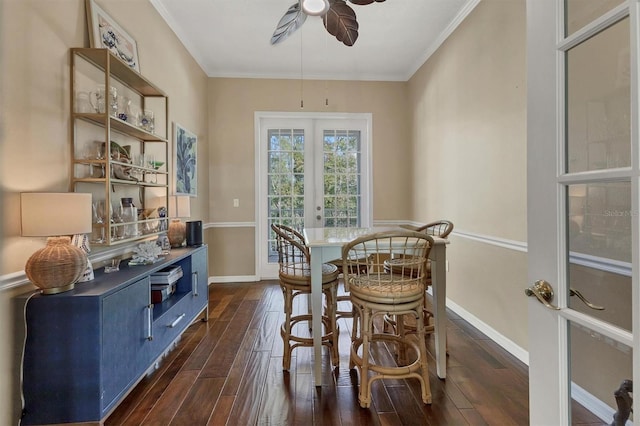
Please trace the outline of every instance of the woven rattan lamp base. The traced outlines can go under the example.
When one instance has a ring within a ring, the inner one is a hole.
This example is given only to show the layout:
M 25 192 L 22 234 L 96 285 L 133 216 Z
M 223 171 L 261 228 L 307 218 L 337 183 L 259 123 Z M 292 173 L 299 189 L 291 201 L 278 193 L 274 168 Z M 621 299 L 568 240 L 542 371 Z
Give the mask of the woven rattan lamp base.
M 70 237 L 50 237 L 47 241 L 47 245 L 43 248 L 35 252 L 28 260 L 25 267 L 25 272 L 28 279 L 35 285 L 41 289 L 43 294 L 54 294 L 59 293 L 73 289 L 75 284 L 82 275 L 87 265 L 87 258 L 85 252 L 71 243 Z

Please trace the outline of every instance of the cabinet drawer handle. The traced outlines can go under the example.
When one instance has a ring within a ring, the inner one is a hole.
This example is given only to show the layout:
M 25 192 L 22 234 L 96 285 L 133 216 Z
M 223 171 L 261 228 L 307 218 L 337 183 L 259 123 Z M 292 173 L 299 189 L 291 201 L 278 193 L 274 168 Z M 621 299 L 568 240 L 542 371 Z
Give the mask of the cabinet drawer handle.
M 171 328 L 173 328 L 177 326 L 182 320 L 186 315 L 185 312 L 178 317 L 170 324 L 166 327 Z
M 152 317 L 153 304 L 149 304 L 147 307 L 148 330 L 147 339 L 147 340 L 152 341 L 153 339 Z
M 196 298 L 199 294 L 198 293 L 198 272 L 196 271 L 192 273 L 192 288 L 193 294 Z

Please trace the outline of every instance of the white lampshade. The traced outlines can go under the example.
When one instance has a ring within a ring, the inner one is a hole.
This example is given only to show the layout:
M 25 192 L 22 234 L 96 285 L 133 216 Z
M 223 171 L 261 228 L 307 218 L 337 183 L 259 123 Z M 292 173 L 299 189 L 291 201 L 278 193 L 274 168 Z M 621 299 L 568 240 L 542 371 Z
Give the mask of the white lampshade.
M 168 209 L 169 217 L 174 218 L 188 218 L 191 216 L 190 209 L 190 196 L 170 196 Z
M 55 294 L 73 289 L 75 284 L 79 280 L 87 266 L 87 258 L 85 252 L 71 243 L 70 235 L 84 234 L 92 231 L 92 217 L 91 194 L 79 193 L 21 193 L 21 232 L 23 236 L 48 237 L 46 246 L 32 254 L 25 266 L 25 273 L 30 281 L 42 290 L 43 294 Z
M 91 194 L 85 193 L 21 193 L 21 235 L 38 237 L 71 235 L 89 233 L 92 229 L 92 221 Z
M 328 0 L 303 0 L 301 4 L 303 10 L 307 15 L 318 16 L 324 15 L 330 9 L 330 5 Z

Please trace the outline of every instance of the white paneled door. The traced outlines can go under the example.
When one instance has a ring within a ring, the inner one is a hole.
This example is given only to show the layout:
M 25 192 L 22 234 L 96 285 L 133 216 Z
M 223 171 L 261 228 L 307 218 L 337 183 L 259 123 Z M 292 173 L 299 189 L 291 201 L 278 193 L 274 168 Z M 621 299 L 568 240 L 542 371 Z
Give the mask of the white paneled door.
M 638 129 L 638 0 L 527 0 L 528 125 L 528 222 L 529 280 L 525 294 L 529 296 L 529 341 L 530 420 L 532 425 L 578 424 L 588 411 L 608 424 L 628 418 L 632 397 L 627 385 L 638 380 L 638 336 L 639 196 L 640 186 Z
M 370 225 L 370 138 L 371 118 L 370 114 L 349 114 L 337 115 L 306 113 L 256 113 L 256 145 L 259 158 L 257 181 L 259 192 L 256 204 L 258 221 L 256 240 L 258 244 L 258 269 L 264 278 L 277 276 L 277 255 L 274 235 L 270 228 L 272 223 L 281 223 L 301 230 L 305 227 L 358 227 Z

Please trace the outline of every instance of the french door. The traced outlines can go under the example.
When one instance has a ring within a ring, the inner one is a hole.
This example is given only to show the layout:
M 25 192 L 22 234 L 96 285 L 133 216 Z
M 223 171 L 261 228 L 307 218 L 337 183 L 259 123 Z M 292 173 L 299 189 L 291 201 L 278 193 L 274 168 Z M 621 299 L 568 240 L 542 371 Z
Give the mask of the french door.
M 629 380 L 639 384 L 640 348 L 638 338 L 639 279 L 640 183 L 638 132 L 638 0 L 527 0 L 528 122 L 528 192 L 529 306 L 529 337 L 530 421 L 532 425 L 576 424 L 592 414 L 607 424 L 613 423 L 614 415 L 629 417 Z
M 371 217 L 370 186 L 370 140 L 371 114 L 336 114 L 292 113 L 256 113 L 256 144 L 259 158 L 257 214 L 258 269 L 262 278 L 277 276 L 277 255 L 274 234 L 270 227 L 272 223 L 280 223 L 301 230 L 305 227 L 353 227 L 370 226 Z

